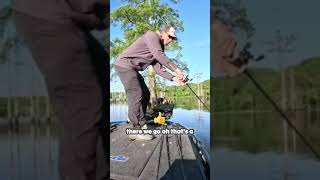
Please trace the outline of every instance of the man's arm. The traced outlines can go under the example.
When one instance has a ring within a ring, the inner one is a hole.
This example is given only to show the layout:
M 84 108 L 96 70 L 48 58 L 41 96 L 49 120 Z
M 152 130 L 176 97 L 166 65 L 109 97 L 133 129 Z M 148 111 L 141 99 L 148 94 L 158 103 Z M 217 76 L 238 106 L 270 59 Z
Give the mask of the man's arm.
M 161 76 L 171 81 L 175 81 L 179 86 L 182 86 L 186 84 L 187 82 L 183 80 L 179 79 L 179 77 L 174 76 L 168 72 L 164 70 L 166 69 L 163 67 L 162 66 L 160 63 L 157 63 L 153 65 L 154 68 L 156 73 Z
M 213 32 L 211 37 L 212 37 L 211 41 L 213 42 L 213 63 L 213 68 L 215 72 L 219 73 L 223 73 L 223 75 L 226 75 L 230 77 L 234 76 L 242 72 L 244 68 L 247 64 L 247 62 L 240 59 L 240 51 L 237 45 L 234 35 L 230 29 L 225 25 L 218 20 L 216 19 L 213 24 Z
M 168 79 L 168 80 L 172 81 L 172 79 L 174 76 L 170 73 L 165 70 L 161 65 L 162 64 L 156 63 L 152 65 L 156 73 L 157 74 L 163 77 L 164 78 Z

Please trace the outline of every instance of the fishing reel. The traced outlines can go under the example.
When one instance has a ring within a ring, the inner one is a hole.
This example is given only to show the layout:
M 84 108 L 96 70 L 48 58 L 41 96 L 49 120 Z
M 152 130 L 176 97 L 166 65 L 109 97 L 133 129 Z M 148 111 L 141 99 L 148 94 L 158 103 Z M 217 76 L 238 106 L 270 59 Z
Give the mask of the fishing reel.
M 252 60 L 256 62 L 260 61 L 266 57 L 263 55 L 256 57 L 248 50 L 251 48 L 251 43 L 249 42 L 248 41 L 240 52 L 239 58 L 242 63 L 248 64 L 249 60 Z M 234 62 L 236 63 L 238 61 Z M 236 64 L 234 64 L 236 65 L 238 64 Z
M 188 82 L 193 80 L 194 79 L 189 79 L 188 74 L 185 78 L 185 82 Z
M 249 42 L 244 45 L 243 49 L 242 49 L 235 47 L 231 56 L 229 57 L 225 57 L 221 58 L 221 62 L 220 63 L 216 63 L 222 74 L 229 77 L 233 77 L 244 72 L 248 66 L 250 60 L 252 60 L 256 62 L 261 60 L 264 59 L 264 55 L 260 55 L 259 57 L 255 57 L 249 50 L 251 47 L 251 43 Z

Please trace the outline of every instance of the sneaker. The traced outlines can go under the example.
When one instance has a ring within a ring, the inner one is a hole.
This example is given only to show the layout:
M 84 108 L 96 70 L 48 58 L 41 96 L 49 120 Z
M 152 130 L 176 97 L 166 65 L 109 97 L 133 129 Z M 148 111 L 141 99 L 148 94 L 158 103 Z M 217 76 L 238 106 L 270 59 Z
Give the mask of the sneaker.
M 134 140 L 145 141 L 152 140 L 154 138 L 153 135 L 147 134 L 139 134 L 135 135 L 137 134 L 133 134 L 128 136 L 130 140 Z
M 128 136 L 130 138 L 128 139 L 135 140 L 139 140 L 144 141 L 151 140 L 155 137 L 153 135 L 149 134 L 132 134 Z M 148 129 L 147 124 L 145 124 L 141 127 L 142 131 L 144 129 Z
M 147 124 L 145 124 L 140 128 L 143 129 L 148 129 Z

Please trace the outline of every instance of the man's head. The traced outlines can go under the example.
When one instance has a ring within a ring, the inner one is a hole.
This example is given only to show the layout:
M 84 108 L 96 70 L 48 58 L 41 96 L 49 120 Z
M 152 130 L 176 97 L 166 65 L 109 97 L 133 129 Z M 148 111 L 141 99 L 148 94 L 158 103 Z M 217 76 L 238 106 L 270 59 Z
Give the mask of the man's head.
M 170 44 L 172 41 L 176 39 L 176 34 L 175 29 L 171 26 L 167 26 L 163 28 L 160 33 L 160 37 L 163 44 L 166 45 Z

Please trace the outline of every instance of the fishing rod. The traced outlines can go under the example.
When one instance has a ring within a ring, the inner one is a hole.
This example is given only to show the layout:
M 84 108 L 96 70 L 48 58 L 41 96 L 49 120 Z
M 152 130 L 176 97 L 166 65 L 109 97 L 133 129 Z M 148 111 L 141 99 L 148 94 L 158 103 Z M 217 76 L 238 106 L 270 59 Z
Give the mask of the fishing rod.
M 320 156 L 319 154 L 312 145 L 305 137 L 297 128 L 283 111 L 268 94 L 262 87 L 255 79 L 248 70 L 244 70 L 244 72 L 246 75 L 251 81 L 255 86 L 264 96 L 272 105 L 275 109 L 283 118 L 286 122 L 294 131 L 300 138 L 304 144 L 308 147 L 318 160 L 320 160 Z M 250 44 L 247 44 L 244 49 L 243 52 L 247 55 L 248 59 L 253 59 L 256 61 L 259 61 L 263 59 L 264 57 L 263 55 L 258 57 L 254 59 L 254 57 L 247 49 L 250 48 Z
M 210 109 L 201 99 L 193 90 L 187 82 L 186 84 L 187 86 L 191 91 L 203 105 L 210 113 Z M 192 79 L 189 79 L 187 75 L 185 81 L 192 81 Z
M 283 118 L 287 123 L 301 139 L 306 146 L 311 150 L 318 160 L 320 160 L 320 156 L 316 150 L 315 150 L 311 144 L 297 128 L 290 120 L 287 116 L 281 109 L 273 100 L 261 86 L 253 77 L 249 72 L 250 71 L 246 70 L 244 72 L 247 76 L 257 88 L 264 96 L 273 106 L 275 109 Z

